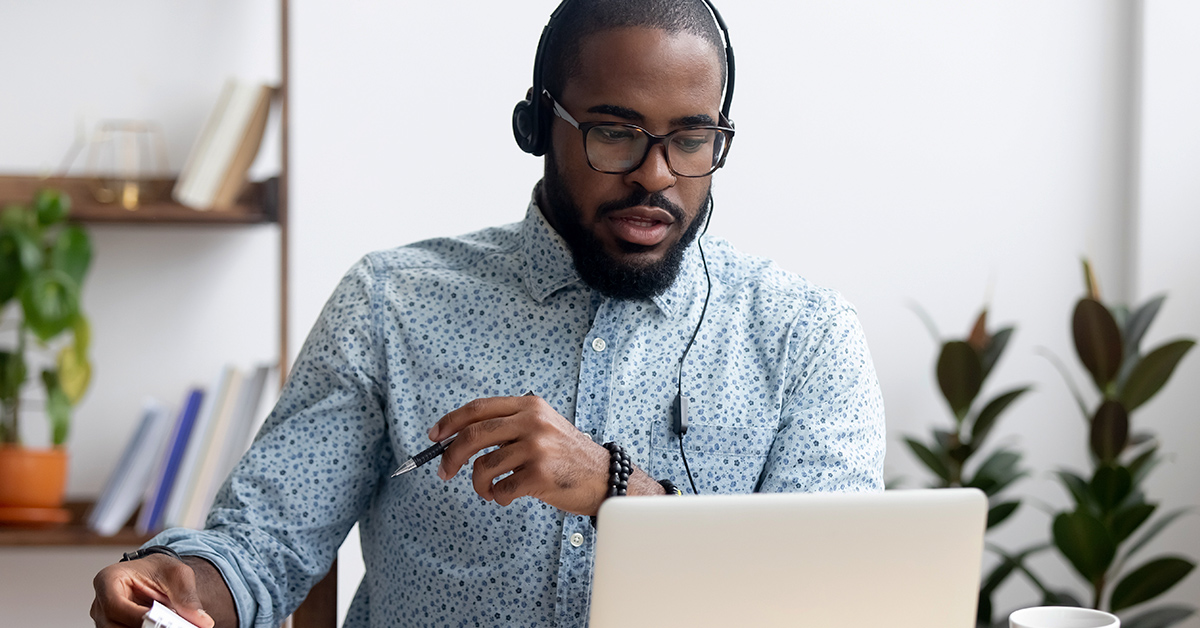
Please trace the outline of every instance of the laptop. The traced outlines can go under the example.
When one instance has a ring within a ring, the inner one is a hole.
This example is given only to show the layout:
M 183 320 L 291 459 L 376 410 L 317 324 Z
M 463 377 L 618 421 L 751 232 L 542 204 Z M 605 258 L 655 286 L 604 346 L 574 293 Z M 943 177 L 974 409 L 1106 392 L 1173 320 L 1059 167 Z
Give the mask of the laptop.
M 853 628 L 974 628 L 987 512 L 985 494 L 975 489 L 932 489 L 861 494 L 772 494 L 616 499 L 606 500 L 599 511 L 589 624 L 591 628 L 786 626 Z

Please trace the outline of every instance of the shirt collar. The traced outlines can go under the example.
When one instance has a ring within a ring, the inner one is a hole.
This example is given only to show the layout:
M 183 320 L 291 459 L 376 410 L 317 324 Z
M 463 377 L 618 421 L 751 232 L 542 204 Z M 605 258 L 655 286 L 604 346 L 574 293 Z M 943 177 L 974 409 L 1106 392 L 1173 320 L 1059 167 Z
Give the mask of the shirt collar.
M 571 250 L 565 241 L 548 222 L 538 207 L 536 192 L 528 207 L 521 228 L 525 285 L 531 297 L 540 302 L 558 290 L 574 285 L 583 283 L 575 267 Z M 649 300 L 668 318 L 687 313 L 691 302 L 704 298 L 704 275 L 697 245 L 694 241 L 686 250 L 679 273 L 671 286 Z

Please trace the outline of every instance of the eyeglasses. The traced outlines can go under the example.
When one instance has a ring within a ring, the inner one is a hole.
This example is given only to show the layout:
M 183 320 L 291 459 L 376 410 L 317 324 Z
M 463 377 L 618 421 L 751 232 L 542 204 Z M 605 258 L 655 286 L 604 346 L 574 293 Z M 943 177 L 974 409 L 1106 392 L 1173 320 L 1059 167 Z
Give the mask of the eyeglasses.
M 720 167 L 727 153 L 734 134 L 733 128 L 700 125 L 680 128 L 665 135 L 656 135 L 635 124 L 603 122 L 578 122 L 545 90 L 544 95 L 549 99 L 557 116 L 582 132 L 586 159 L 591 169 L 608 174 L 626 174 L 641 167 L 653 146 L 660 143 L 664 146 L 667 165 L 670 171 L 677 176 L 695 178 L 707 176 Z

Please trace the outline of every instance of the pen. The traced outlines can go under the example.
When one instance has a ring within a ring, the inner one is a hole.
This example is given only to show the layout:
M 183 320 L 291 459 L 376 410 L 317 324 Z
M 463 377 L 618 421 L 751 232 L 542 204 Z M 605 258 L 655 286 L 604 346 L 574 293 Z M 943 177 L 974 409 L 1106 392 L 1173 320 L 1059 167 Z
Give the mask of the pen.
M 390 477 L 396 477 L 411 471 L 442 455 L 449 446 L 456 439 L 457 433 L 439 442 L 416 454 L 405 461 L 401 465 Z M 531 396 L 535 394 L 532 390 L 526 393 L 525 396 Z

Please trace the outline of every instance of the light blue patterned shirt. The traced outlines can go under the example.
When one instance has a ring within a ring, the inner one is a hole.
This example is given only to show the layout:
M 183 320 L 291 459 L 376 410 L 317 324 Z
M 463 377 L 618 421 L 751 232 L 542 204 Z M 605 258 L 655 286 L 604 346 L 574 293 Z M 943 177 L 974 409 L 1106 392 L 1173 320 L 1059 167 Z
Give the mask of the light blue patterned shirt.
M 353 601 L 345 626 L 583 626 L 587 620 L 595 534 L 588 517 L 571 515 L 527 496 L 506 507 L 481 499 L 470 485 L 470 464 L 447 483 L 437 477 L 435 463 L 389 480 L 399 462 L 430 445 L 426 432 L 441 416 L 473 399 L 534 391 L 596 442 L 617 441 L 649 476 L 689 486 L 669 414 L 677 389 L 677 363 L 701 313 L 706 281 L 695 243 L 689 248 L 675 284 L 654 299 L 625 301 L 605 298 L 581 283 L 566 245 L 532 203 L 523 222 L 450 239 L 437 239 L 368 255 L 348 272 L 332 295 L 302 349 L 284 391 L 253 446 L 219 494 L 204 531 L 170 529 L 152 540 L 207 559 L 219 568 L 234 595 L 242 627 L 274 628 L 301 602 L 309 588 L 326 573 L 349 529 L 358 521 L 367 573 Z M 840 296 L 707 236 L 703 237 L 713 288 L 705 319 L 683 368 L 683 389 L 690 402 L 691 426 L 682 443 L 700 493 L 882 490 L 884 416 L 880 391 L 856 313 Z M 576 532 L 585 540 L 578 548 L 569 541 Z

